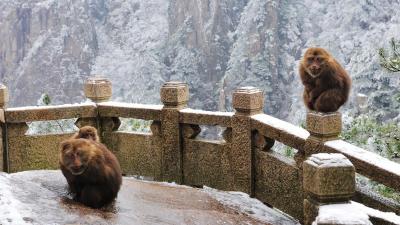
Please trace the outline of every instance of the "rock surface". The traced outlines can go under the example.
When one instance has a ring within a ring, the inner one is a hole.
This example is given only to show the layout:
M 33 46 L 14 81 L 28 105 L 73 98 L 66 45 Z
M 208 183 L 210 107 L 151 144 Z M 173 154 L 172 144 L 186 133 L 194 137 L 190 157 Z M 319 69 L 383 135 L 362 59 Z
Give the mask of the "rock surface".
M 127 224 L 131 225 L 138 224 L 263 224 L 286 225 L 299 223 L 263 205 L 258 201 L 238 192 L 223 192 L 208 188 L 204 189 L 197 189 L 173 184 L 142 181 L 132 178 L 124 178 L 122 188 L 116 201 L 111 205 L 99 210 L 88 208 L 71 200 L 71 196 L 67 192 L 65 179 L 59 171 L 30 171 L 12 174 L 0 173 L 0 224 Z

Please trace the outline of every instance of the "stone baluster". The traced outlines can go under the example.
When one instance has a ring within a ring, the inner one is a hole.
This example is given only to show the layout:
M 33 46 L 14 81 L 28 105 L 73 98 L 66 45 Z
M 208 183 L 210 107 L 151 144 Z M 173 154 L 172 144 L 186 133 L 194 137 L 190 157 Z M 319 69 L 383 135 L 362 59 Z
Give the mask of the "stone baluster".
M 99 76 L 95 76 L 86 80 L 84 84 L 84 92 L 86 97 L 96 103 L 104 102 L 109 100 L 111 98 L 112 94 L 112 86 L 111 82 L 107 79 Z
M 340 112 L 326 113 L 322 113 L 313 111 L 307 112 L 306 123 L 306 129 L 309 131 L 310 135 L 306 141 L 304 148 L 304 151 L 300 151 L 296 154 L 295 159 L 299 167 L 301 167 L 304 160 L 311 155 L 314 154 L 323 152 L 323 146 L 326 141 L 334 140 L 339 139 L 339 136 L 342 130 L 342 120 Z
M 253 195 L 254 193 L 254 173 L 253 169 L 254 155 L 252 151 L 252 139 L 251 120 L 250 116 L 264 112 L 263 111 L 263 107 L 264 99 L 262 90 L 252 87 L 243 87 L 245 88 L 240 88 L 233 93 L 233 107 L 236 111 L 232 119 L 232 129 L 231 140 L 232 144 L 231 155 L 235 189 L 237 191 L 241 191 Z
M 346 157 L 341 154 L 335 154 L 322 153 L 318 154 L 315 154 L 309 157 L 303 164 L 303 185 L 305 194 L 304 207 L 304 225 L 311 225 L 315 220 L 318 215 L 321 206 L 333 204 L 349 204 L 350 200 L 355 192 L 355 169 L 351 162 Z M 324 223 L 314 223 L 317 224 L 326 224 Z M 327 223 L 330 224 L 337 224 L 335 223 Z M 343 216 L 347 217 L 349 216 L 345 215 Z
M 112 86 L 111 82 L 107 79 L 103 78 L 99 76 L 96 76 L 89 78 L 85 81 L 84 86 L 84 91 L 85 97 L 96 103 L 104 102 L 109 100 L 112 95 Z M 75 124 L 78 128 L 89 125 L 97 128 L 98 130 L 100 127 L 100 123 L 106 127 L 111 126 L 108 130 L 112 130 L 118 129 L 119 125 L 119 118 L 101 118 L 101 121 L 96 117 L 92 118 L 78 118 Z
M 112 83 L 107 79 L 100 76 L 94 76 L 85 81 L 84 88 L 85 97 L 96 103 L 100 103 L 105 102 L 110 100 L 112 95 Z M 103 142 L 109 147 L 111 146 L 110 133 L 119 129 L 121 122 L 119 117 L 98 117 L 93 118 L 79 118 L 76 124 L 79 128 L 80 127 L 88 125 L 96 127 L 99 131 L 99 135 L 101 136 Z
M 161 88 L 160 94 L 161 100 L 164 105 L 161 114 L 162 153 L 161 168 L 162 180 L 171 182 L 172 181 L 179 183 L 183 183 L 182 162 L 182 130 L 179 121 L 179 110 L 186 108 L 189 97 L 189 90 L 187 84 L 182 82 L 166 82 Z
M 1 133 L 0 138 L 1 136 L 0 149 L 0 170 L 3 171 L 9 171 L 8 159 L 7 142 L 7 126 L 5 118 L 5 109 L 9 100 L 9 96 L 7 87 L 2 84 L 0 84 L 0 122 L 1 130 L 0 128 Z

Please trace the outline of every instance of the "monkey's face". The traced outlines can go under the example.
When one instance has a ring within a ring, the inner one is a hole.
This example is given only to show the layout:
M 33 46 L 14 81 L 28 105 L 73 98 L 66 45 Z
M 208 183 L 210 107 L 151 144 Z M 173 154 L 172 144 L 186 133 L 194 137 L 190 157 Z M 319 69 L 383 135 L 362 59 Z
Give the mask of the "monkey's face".
M 91 147 L 89 143 L 85 143 L 86 140 L 83 141 L 79 140 L 73 140 L 69 141 L 66 141 L 62 143 L 61 157 L 61 163 L 74 175 L 80 175 L 84 173 L 88 167 L 91 156 L 89 151 L 87 150 Z
M 87 131 L 79 131 L 79 137 L 84 139 L 88 139 L 96 141 L 97 134 L 93 133 L 95 132 Z
M 325 69 L 327 60 L 329 57 L 328 53 L 318 48 L 311 48 L 307 50 L 303 59 L 303 67 L 304 65 L 306 71 L 311 77 L 315 78 L 321 75 L 321 74 L 324 70 Z

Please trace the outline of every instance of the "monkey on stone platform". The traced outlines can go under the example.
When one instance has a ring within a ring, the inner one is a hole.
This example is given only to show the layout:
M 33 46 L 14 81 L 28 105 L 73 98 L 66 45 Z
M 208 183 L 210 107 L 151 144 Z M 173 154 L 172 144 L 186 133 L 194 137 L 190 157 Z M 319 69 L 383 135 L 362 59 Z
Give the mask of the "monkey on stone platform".
M 119 162 L 112 152 L 108 150 L 106 146 L 101 143 L 96 128 L 89 126 L 84 126 L 69 139 L 61 143 L 60 158 L 59 160 L 60 168 L 68 183 L 70 191 L 74 195 L 74 199 L 90 207 L 99 208 L 111 202 L 116 197 L 122 182 L 122 174 Z
M 336 112 L 347 100 L 349 95 L 351 84 L 351 79 L 339 63 L 323 48 L 314 47 L 307 49 L 300 63 L 299 73 L 304 86 L 303 99 L 305 104 L 308 109 L 320 112 Z
M 117 197 L 122 181 L 122 172 L 117 158 L 102 144 L 89 139 L 77 138 L 71 138 L 61 143 L 59 165 L 60 163 L 60 168 L 68 183 L 70 191 L 74 196 L 75 200 L 83 204 L 93 208 L 99 208 L 111 202 Z

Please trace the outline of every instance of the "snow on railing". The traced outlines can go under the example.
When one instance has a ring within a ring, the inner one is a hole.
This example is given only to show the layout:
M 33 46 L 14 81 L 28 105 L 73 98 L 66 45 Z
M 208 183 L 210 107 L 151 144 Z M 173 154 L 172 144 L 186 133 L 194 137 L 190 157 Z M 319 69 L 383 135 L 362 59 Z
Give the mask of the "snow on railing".
M 332 141 L 325 142 L 325 151 L 328 152 L 340 153 L 346 156 L 353 163 L 357 170 L 357 172 L 372 179 L 373 180 L 400 191 L 400 164 L 387 159 L 376 154 L 363 149 L 341 140 L 336 140 Z
M 104 117 L 120 117 L 140 119 L 147 120 L 156 120 L 158 121 L 162 118 L 160 117 L 161 113 L 162 105 L 138 104 L 131 103 L 111 102 L 104 102 L 97 104 L 99 116 Z
M 235 113 L 229 112 L 220 112 L 210 111 L 198 110 L 187 108 L 180 110 L 180 122 L 183 123 L 191 124 L 204 125 L 217 125 L 227 127 L 231 127 L 231 119 L 234 114 Z
M 54 120 L 63 119 L 78 118 L 97 117 L 97 109 L 96 104 L 92 103 L 83 103 L 81 104 L 69 104 L 53 106 L 34 106 L 24 107 L 10 108 L 6 108 L 5 113 L 6 121 L 9 123 L 27 122 L 36 121 Z
M 320 207 L 318 215 L 312 225 L 325 224 L 356 224 L 371 225 L 373 224 L 370 220 L 378 221 L 376 224 L 400 224 L 400 217 L 395 214 L 391 212 L 384 212 L 374 209 L 368 207 L 356 202 L 351 201 L 350 203 L 342 203 L 323 205 Z
M 281 120 L 265 114 L 257 114 L 252 116 L 251 115 L 252 123 L 252 129 L 256 129 L 263 135 L 267 137 L 278 141 L 286 145 L 294 148 L 299 150 L 303 150 L 305 142 L 309 135 L 310 135 L 308 131 L 302 128 Z

